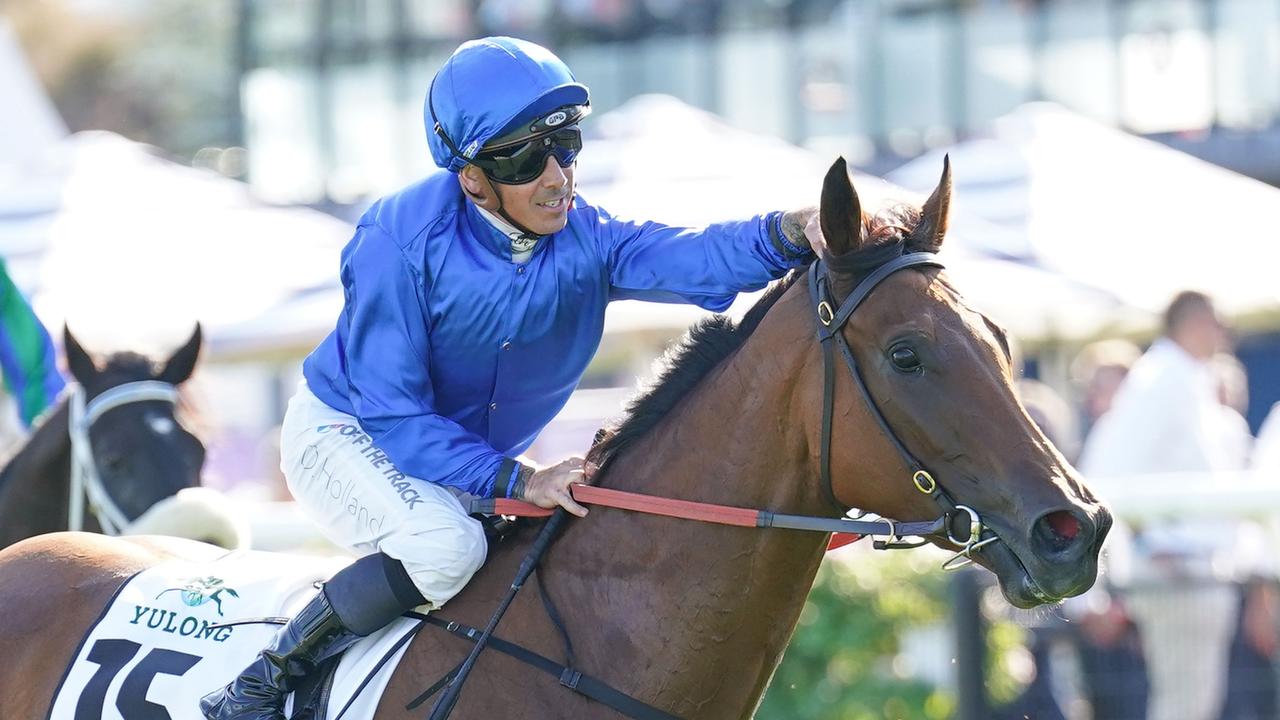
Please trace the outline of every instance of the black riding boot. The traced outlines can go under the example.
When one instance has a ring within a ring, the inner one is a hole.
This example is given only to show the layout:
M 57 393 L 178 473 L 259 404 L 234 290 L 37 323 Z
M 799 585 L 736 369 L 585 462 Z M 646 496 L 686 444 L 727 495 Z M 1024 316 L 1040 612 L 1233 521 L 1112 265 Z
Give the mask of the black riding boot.
M 227 687 L 202 699 L 201 710 L 209 720 L 284 720 L 283 709 L 286 694 L 322 661 L 344 650 L 360 637 L 348 629 L 337 616 L 322 589 L 302 610 L 296 617 L 289 621 L 266 649 Z
M 323 661 L 339 654 L 360 638 L 382 628 L 404 612 L 424 602 L 400 562 L 378 553 L 361 559 L 337 573 L 297 615 L 286 624 L 265 650 L 228 686 L 204 697 L 200 702 L 201 711 L 208 720 L 285 720 L 283 708 L 287 694 Z

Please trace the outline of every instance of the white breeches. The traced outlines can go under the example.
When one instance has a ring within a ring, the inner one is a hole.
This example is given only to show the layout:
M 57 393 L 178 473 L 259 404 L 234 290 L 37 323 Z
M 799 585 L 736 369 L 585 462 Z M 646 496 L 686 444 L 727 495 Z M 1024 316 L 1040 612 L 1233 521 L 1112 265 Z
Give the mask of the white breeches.
M 363 555 L 381 551 L 403 563 L 416 586 L 435 609 L 440 607 L 461 590 L 484 562 L 487 548 L 483 528 L 467 511 L 451 489 L 404 474 L 373 443 L 354 417 L 335 410 L 318 399 L 303 383 L 289 404 L 281 430 L 281 468 L 292 493 L 303 510 L 334 543 Z

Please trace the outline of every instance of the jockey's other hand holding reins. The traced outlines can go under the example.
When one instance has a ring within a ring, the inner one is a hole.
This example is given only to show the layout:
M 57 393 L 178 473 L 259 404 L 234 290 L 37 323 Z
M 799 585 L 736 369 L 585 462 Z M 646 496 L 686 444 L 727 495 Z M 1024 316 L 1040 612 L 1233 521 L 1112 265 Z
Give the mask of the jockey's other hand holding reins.
M 588 510 L 574 500 L 570 490 L 570 485 L 590 482 L 586 470 L 591 468 L 581 456 L 573 456 L 553 465 L 535 471 L 531 468 L 527 467 L 522 470 L 512 491 L 512 497 L 548 509 L 561 507 L 578 517 L 586 517 Z

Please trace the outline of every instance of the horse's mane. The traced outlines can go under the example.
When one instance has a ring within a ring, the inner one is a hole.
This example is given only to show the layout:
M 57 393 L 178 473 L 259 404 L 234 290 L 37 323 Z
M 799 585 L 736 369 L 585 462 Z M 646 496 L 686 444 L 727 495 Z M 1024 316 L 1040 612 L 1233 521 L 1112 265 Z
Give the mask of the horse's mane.
M 622 450 L 656 426 L 668 412 L 722 361 L 745 343 L 773 304 L 808 270 L 806 266 L 791 271 L 785 278 L 775 284 L 749 309 L 740 322 L 718 314 L 698 322 L 663 355 L 657 377 L 649 386 L 629 402 L 623 417 L 614 424 L 599 430 L 589 454 L 589 459 L 602 468 Z M 896 204 L 863 219 L 864 246 L 842 257 L 848 259 L 874 251 L 887 244 L 905 241 L 907 252 L 936 251 L 937 246 L 913 235 L 921 217 L 920 209 L 906 204 Z

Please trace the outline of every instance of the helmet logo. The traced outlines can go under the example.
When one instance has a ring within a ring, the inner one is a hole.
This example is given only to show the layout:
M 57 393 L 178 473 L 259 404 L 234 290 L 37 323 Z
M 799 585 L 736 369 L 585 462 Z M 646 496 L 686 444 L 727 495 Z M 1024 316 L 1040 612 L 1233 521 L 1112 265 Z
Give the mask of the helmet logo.
M 555 127 L 563 123 L 568 119 L 568 115 L 563 111 L 557 111 L 545 117 L 544 124 L 549 127 Z

